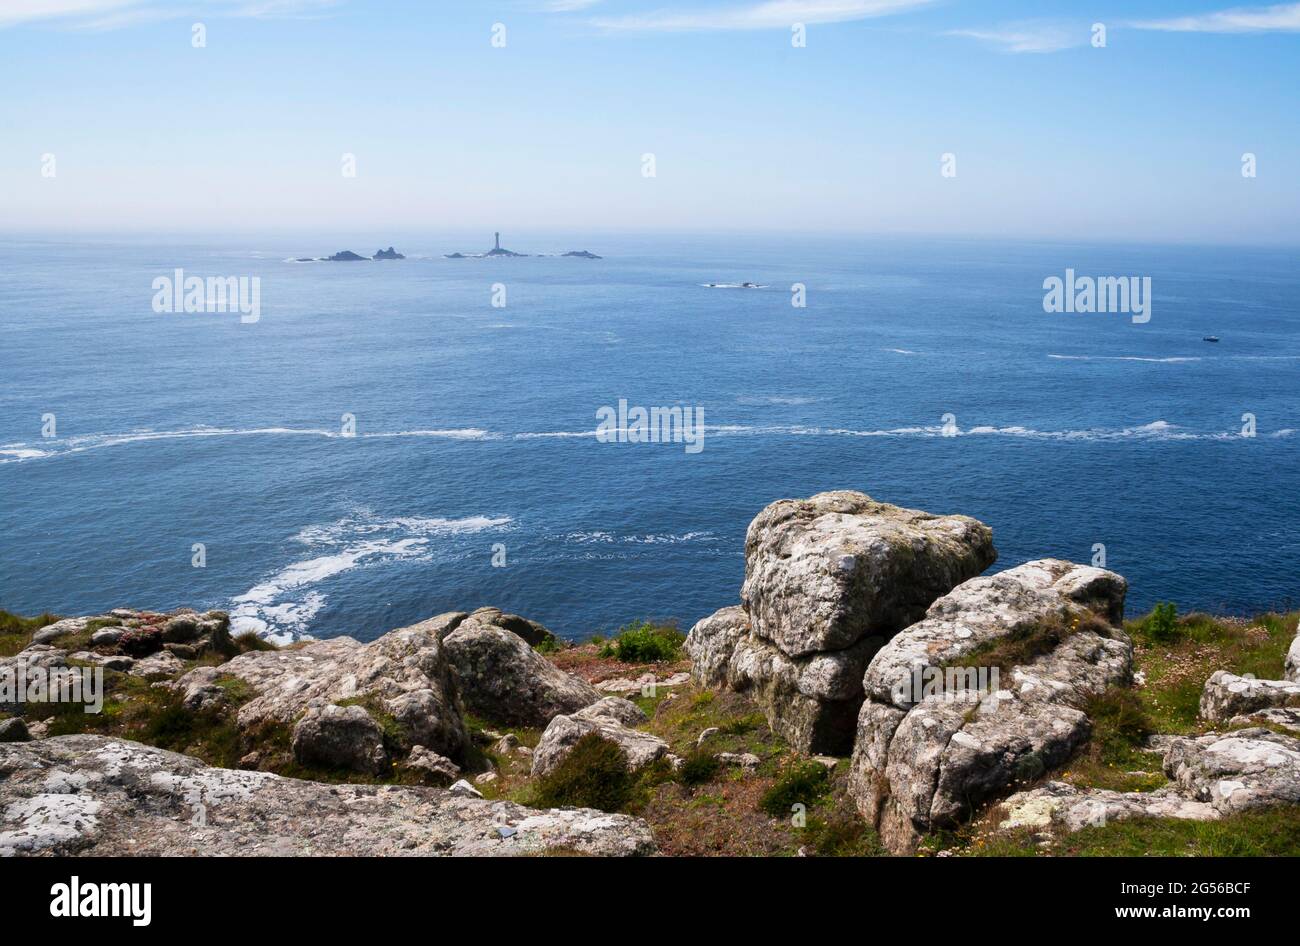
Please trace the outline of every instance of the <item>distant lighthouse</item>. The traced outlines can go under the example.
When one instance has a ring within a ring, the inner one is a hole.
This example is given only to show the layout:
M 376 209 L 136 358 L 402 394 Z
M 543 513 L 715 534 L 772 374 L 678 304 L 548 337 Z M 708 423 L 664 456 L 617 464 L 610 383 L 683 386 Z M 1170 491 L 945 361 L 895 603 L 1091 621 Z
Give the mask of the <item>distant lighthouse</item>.
M 494 232 L 494 250 L 500 250 L 500 243 L 499 236 L 500 236 L 499 232 Z

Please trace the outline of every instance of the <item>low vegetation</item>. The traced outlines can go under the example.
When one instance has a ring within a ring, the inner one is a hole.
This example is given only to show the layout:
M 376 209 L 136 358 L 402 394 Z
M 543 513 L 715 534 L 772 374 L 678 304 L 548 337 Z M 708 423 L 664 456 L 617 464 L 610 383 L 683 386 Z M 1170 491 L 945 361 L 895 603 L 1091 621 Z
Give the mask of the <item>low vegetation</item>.
M 656 624 L 646 621 L 640 621 L 626 626 L 611 640 L 603 642 L 599 652 L 600 657 L 613 657 L 624 663 L 659 663 L 678 659 L 685 637 L 674 624 Z

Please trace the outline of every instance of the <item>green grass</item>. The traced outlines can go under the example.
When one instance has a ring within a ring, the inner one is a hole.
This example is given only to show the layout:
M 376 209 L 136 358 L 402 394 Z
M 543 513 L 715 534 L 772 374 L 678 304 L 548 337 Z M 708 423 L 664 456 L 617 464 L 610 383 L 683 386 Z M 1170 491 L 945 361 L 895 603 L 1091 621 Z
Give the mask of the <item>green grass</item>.
M 5 610 L 0 610 L 0 657 L 12 656 L 27 647 L 30 643 L 32 634 L 41 628 L 58 620 L 58 616 L 47 612 L 34 617 L 24 617 Z
M 714 780 L 720 769 L 720 764 L 715 754 L 701 750 L 697 750 L 686 757 L 677 773 L 677 778 L 683 785 L 692 786 L 708 783 Z
M 1099 857 L 1188 856 L 1205 857 L 1300 857 L 1300 808 L 1285 807 L 1231 816 L 1212 823 L 1170 819 L 1133 819 L 1085 829 L 1057 839 L 1047 848 L 1038 848 L 1021 832 L 1007 832 L 961 852 L 972 856 L 1015 856 L 1051 854 L 1059 856 Z
M 1121 791 L 1151 791 L 1167 783 L 1161 764 L 1161 755 L 1143 750 L 1146 739 L 1154 730 L 1141 697 L 1137 691 L 1115 686 L 1102 694 L 1089 699 L 1083 708 L 1092 722 L 1092 732 L 1088 747 L 1067 769 L 1063 779 L 1077 785 Z
M 544 808 L 569 806 L 593 808 L 609 812 L 621 811 L 632 801 L 635 777 L 628 770 L 623 753 L 617 745 L 595 733 L 589 733 L 580 739 L 566 757 L 550 772 L 539 779 L 533 787 L 532 804 Z
M 628 625 L 621 629 L 613 639 L 604 643 L 598 655 L 605 658 L 613 657 L 626 663 L 654 663 L 674 660 L 679 656 L 685 636 L 672 624 L 655 624 L 645 620 Z
M 764 792 L 759 802 L 759 809 L 774 818 L 789 818 L 796 803 L 811 808 L 823 800 L 830 790 L 830 778 L 827 768 L 816 761 L 796 759 L 783 768 L 772 785 Z

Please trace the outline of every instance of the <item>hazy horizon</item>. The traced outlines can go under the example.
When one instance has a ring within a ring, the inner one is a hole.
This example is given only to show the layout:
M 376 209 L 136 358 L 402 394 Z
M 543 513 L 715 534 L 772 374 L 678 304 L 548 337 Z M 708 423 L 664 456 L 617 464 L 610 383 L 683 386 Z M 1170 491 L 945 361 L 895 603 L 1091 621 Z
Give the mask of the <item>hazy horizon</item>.
M 468 3 L 441 5 L 436 12 L 406 1 L 372 8 L 344 0 L 201 0 L 163 4 L 150 0 L 0 0 L 0 53 L 11 68 L 0 116 L 8 145 L 0 155 L 0 229 L 24 234 L 251 233 L 555 232 L 809 234 L 1221 245 L 1300 244 L 1300 136 L 1293 115 L 1300 42 L 1300 3 L 1240 7 L 1203 0 L 1100 4 L 1082 16 L 1063 3 L 896 0 L 656 2 L 649 0 L 523 0 L 483 11 Z M 806 47 L 792 45 L 794 23 L 805 24 Z M 1105 47 L 1093 46 L 1095 23 L 1105 24 Z M 1254 155 L 1256 177 L 1241 174 L 1247 153 Z

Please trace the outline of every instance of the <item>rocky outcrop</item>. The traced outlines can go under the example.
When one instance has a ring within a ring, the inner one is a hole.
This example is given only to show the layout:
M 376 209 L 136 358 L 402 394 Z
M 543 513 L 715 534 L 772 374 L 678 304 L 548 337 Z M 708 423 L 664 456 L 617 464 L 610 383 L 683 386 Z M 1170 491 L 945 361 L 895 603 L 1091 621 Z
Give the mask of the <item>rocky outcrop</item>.
M 402 254 L 396 251 L 391 244 L 386 250 L 380 249 L 373 255 L 372 259 L 377 260 L 398 260 L 407 258 Z
M 594 733 L 618 746 L 630 771 L 637 771 L 669 755 L 667 743 L 655 736 L 629 727 L 645 721 L 645 714 L 631 702 L 614 697 L 606 697 L 599 702 L 574 714 L 557 716 L 549 723 L 533 753 L 531 771 L 534 777 L 544 776 L 556 768 L 584 736 Z
M 1211 675 L 1204 687 L 1200 702 L 1199 711 L 1202 718 L 1215 723 L 1227 722 L 1236 717 L 1249 715 L 1262 710 L 1283 707 L 1300 707 L 1300 682 L 1264 680 L 1240 676 L 1221 670 Z
M 1235 716 L 1228 722 L 1231 727 L 1276 727 L 1300 735 L 1300 707 L 1288 707 L 1286 708 L 1272 708 L 1261 710 L 1244 715 Z
M 134 660 L 169 651 L 179 651 L 187 659 L 195 659 L 210 652 L 229 654 L 235 650 L 229 631 L 230 624 L 228 614 L 222 611 L 198 612 L 186 607 L 165 613 L 119 608 L 104 614 L 65 618 L 37 630 L 32 636 L 31 645 L 45 644 L 66 649 L 73 644 L 81 648 L 87 662 L 102 663 L 105 658 L 118 657 Z
M 1289 681 L 1300 683 L 1300 634 L 1299 632 L 1290 647 L 1285 662 L 1284 678 Z
M 346 637 L 308 643 L 295 649 L 247 652 L 215 668 L 200 668 L 181 677 L 175 684 L 187 706 L 219 705 L 222 695 L 214 681 L 223 676 L 241 679 L 257 694 L 236 711 L 240 729 L 251 730 L 268 723 L 301 726 L 310 715 L 309 729 L 294 734 L 294 749 L 305 753 L 299 761 L 349 758 L 360 771 L 373 771 L 378 758 L 374 748 L 374 730 L 360 724 L 358 712 L 389 716 L 400 734 L 400 751 L 421 745 L 452 759 L 460 759 L 469 742 L 460 704 L 439 632 L 443 624 L 437 619 L 388 632 L 367 645 Z M 355 704 L 344 715 L 326 708 L 344 702 Z M 351 749 L 319 748 L 339 742 L 355 742 Z
M 583 809 L 538 810 L 503 801 L 488 801 L 435 788 L 325 784 L 262 773 L 214 768 L 188 757 L 131 742 L 80 734 L 30 742 L 0 744 L 0 854 L 186 856 L 195 853 L 224 856 L 367 856 L 510 855 L 564 852 L 614 856 L 652 854 L 656 846 L 650 828 L 638 818 Z
M 1126 582 L 1113 572 L 1050 559 L 1028 563 L 998 574 L 969 580 L 933 604 L 924 619 L 893 638 L 873 657 L 862 680 L 867 698 L 859 714 L 849 787 L 860 813 L 877 827 L 883 842 L 894 852 L 910 852 L 922 833 L 960 825 L 987 804 L 1065 763 L 1088 739 L 1092 728 L 1082 708 L 1089 697 L 1131 682 L 1132 644 L 1120 628 Z
M 862 493 L 843 491 L 818 494 L 806 500 L 783 500 L 767 506 L 750 524 L 746 540 L 746 567 L 741 606 L 724 608 L 694 625 L 686 643 L 696 683 L 748 691 L 762 707 L 771 727 L 801 751 L 845 755 L 850 751 L 862 698 L 861 673 L 883 642 L 920 616 L 935 598 L 987 568 L 996 557 L 988 527 L 966 516 L 939 516 L 877 502 Z
M 806 500 L 781 500 L 766 507 L 749 525 L 745 544 L 746 569 L 740 598 L 757 636 L 770 641 L 791 658 L 847 648 L 867 636 L 889 636 L 920 618 L 935 599 L 996 561 L 990 528 L 967 516 L 940 516 L 877 502 L 860 492 L 838 491 L 818 494 Z
M 1300 740 L 1261 728 L 1252 728 L 1225 733 L 1217 733 L 1172 741 L 1164 759 L 1164 771 L 1187 797 L 1210 804 L 1223 815 L 1280 804 L 1300 804 Z
M 444 647 L 460 693 L 469 711 L 487 720 L 509 725 L 544 726 L 559 714 L 572 713 L 601 699 L 602 694 L 585 681 L 561 670 L 536 651 L 514 630 L 502 623 L 511 618 L 494 609 L 482 609 L 466 617 L 444 639 Z

